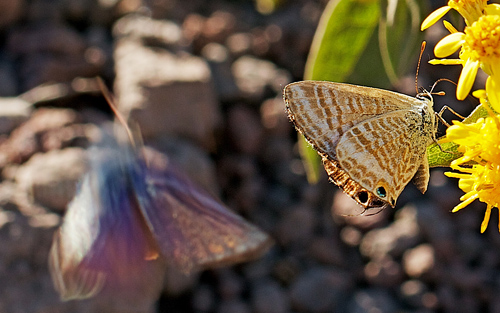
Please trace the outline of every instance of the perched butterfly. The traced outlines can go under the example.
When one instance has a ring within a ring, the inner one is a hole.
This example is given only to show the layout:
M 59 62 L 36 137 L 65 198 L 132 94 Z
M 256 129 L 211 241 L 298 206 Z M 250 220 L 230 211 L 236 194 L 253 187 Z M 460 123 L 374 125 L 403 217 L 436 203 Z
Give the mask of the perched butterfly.
M 419 94 L 416 98 L 394 92 L 379 89 L 346 84 L 320 81 L 302 81 L 287 85 L 284 90 L 284 99 L 288 116 L 298 130 L 319 153 L 331 181 L 340 187 L 350 196 L 366 209 L 377 207 L 395 206 L 397 200 L 406 185 L 412 180 L 422 194 L 426 191 L 429 179 L 429 167 L 426 151 L 427 146 L 435 140 L 437 125 L 430 94 Z
M 195 270 L 241 262 L 259 256 L 271 246 L 271 240 L 269 236 L 230 210 L 175 169 L 164 154 L 145 148 L 137 149 L 129 145 L 119 145 L 111 135 L 105 146 L 90 148 L 90 169 L 81 182 L 76 195 L 68 207 L 63 223 L 55 235 L 49 258 L 51 274 L 56 288 L 65 300 L 91 297 L 104 290 L 123 297 L 135 297 L 153 292 L 162 286 L 165 264 L 174 266 L 186 274 Z

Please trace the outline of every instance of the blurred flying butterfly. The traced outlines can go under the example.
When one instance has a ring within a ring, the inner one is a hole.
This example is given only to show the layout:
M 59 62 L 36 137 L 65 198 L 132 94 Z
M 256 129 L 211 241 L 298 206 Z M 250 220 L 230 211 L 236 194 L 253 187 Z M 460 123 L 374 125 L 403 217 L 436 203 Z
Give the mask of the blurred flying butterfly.
M 104 146 L 89 149 L 90 169 L 81 182 L 74 198 L 68 207 L 63 224 L 55 234 L 49 258 L 51 274 L 56 288 L 64 300 L 89 298 L 105 290 L 124 297 L 134 297 L 149 293 L 161 287 L 165 264 L 172 265 L 186 274 L 195 270 L 241 262 L 259 256 L 269 248 L 272 242 L 269 236 L 231 211 L 176 170 L 163 154 L 147 148 L 136 148 L 132 145 L 119 145 L 112 136 Z

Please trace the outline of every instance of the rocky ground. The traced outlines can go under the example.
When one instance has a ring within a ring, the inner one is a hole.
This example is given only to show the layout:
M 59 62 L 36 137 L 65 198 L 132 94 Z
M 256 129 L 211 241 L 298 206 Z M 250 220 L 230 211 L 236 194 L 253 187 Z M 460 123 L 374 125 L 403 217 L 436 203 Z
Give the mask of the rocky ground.
M 323 176 L 317 185 L 308 185 L 298 152 L 296 132 L 286 118 L 281 92 L 284 85 L 301 78 L 312 37 L 325 3 L 321 1 L 288 1 L 270 16 L 256 12 L 253 1 L 107 0 L 1 0 L 0 5 L 0 259 L 0 313 L 33 312 L 125 312 L 122 308 L 99 297 L 83 301 L 61 302 L 52 285 L 47 264 L 47 257 L 53 234 L 74 194 L 77 182 L 87 168 L 86 150 L 100 135 L 100 125 L 114 118 L 92 77 L 99 75 L 113 88 L 119 108 L 144 138 L 145 143 L 169 155 L 191 178 L 217 195 L 232 209 L 270 234 L 275 240 L 275 246 L 259 260 L 230 267 L 205 271 L 187 278 L 173 272 L 168 272 L 162 294 L 149 312 L 257 312 L 500 312 L 500 251 L 500 237 L 493 214 L 491 225 L 485 234 L 478 233 L 485 205 L 474 203 L 458 214 L 449 213 L 461 195 L 454 181 L 444 177 L 442 169 L 433 170 L 428 192 L 424 195 L 409 185 L 399 199 L 397 207 L 372 216 L 344 217 L 359 213 L 359 207 Z M 425 67 L 422 71 L 422 85 L 441 77 Z

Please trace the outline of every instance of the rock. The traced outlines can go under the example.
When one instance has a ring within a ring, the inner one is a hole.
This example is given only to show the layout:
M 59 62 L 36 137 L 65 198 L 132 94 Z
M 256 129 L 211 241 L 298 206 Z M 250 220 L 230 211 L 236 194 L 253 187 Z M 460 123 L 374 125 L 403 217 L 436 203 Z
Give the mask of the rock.
M 263 131 L 258 116 L 248 108 L 241 106 L 233 106 L 228 113 L 228 125 L 229 135 L 237 151 L 243 153 L 243 154 L 256 155 L 262 147 L 263 141 Z
M 3 56 L 5 57 L 0 57 L 0 97 L 13 97 L 19 94 L 19 87 L 18 74 L 15 67 L 14 63 L 11 57 Z
M 78 182 L 85 172 L 87 167 L 85 150 L 79 148 L 69 148 L 62 150 L 55 150 L 42 154 L 36 154 L 27 162 L 19 168 L 16 176 L 16 180 L 20 187 L 33 197 L 33 200 L 37 203 L 57 211 L 63 211 L 74 196 Z
M 298 207 L 292 208 L 290 210 L 282 219 L 276 227 L 276 239 L 281 245 L 288 246 L 294 244 L 305 244 L 312 239 L 314 228 L 317 222 L 314 212 L 311 207 L 299 206 Z
M 281 93 L 282 87 L 291 81 L 290 75 L 284 71 L 277 69 L 273 63 L 264 60 L 258 59 L 252 56 L 244 55 L 236 60 L 233 64 L 232 68 L 232 72 L 238 87 L 242 93 L 251 99 L 258 99 L 265 95 L 266 88 L 269 88 L 276 93 Z
M 434 250 L 432 246 L 428 244 L 422 244 L 418 246 L 405 252 L 403 256 L 403 266 L 407 275 L 411 277 L 420 277 L 432 271 L 435 265 L 436 260 L 435 259 Z
M 279 284 L 271 280 L 261 282 L 253 287 L 252 300 L 252 311 L 256 313 L 283 313 L 290 312 L 290 300 L 287 294 L 283 288 Z
M 331 209 L 334 220 L 363 229 L 370 229 L 384 225 L 387 221 L 388 217 L 390 213 L 389 210 L 375 211 L 378 209 L 371 209 L 365 212 L 363 208 L 354 200 L 349 196 L 332 184 L 330 184 L 332 188 L 336 188 Z
M 429 289 L 422 281 L 418 280 L 408 280 L 401 284 L 400 289 L 400 295 L 405 302 L 416 308 L 420 308 L 435 309 L 437 305 L 437 298 L 435 294 L 429 291 Z
M 402 311 L 402 308 L 398 305 L 396 301 L 387 290 L 375 288 L 368 289 L 363 289 L 358 291 L 354 293 L 348 306 L 346 310 L 348 312 L 354 313 L 373 312 L 395 312 Z
M 339 270 L 331 268 L 315 267 L 307 270 L 300 275 L 290 288 L 290 297 L 292 304 L 292 309 L 299 311 L 314 312 L 331 312 L 339 308 L 345 307 L 346 303 L 346 297 L 355 283 L 349 273 Z
M 114 55 L 116 70 L 115 90 L 120 108 L 126 119 L 137 123 L 146 141 L 159 136 L 170 135 L 188 138 L 207 148 L 214 147 L 213 129 L 221 121 L 218 104 L 213 87 L 210 81 L 210 71 L 206 62 L 199 58 L 186 53 L 180 54 L 175 54 L 159 47 L 152 48 L 147 46 L 147 38 L 152 37 L 157 41 L 161 41 L 148 31 L 154 32 L 163 22 L 149 20 L 150 26 L 145 28 L 145 33 L 125 35 L 117 41 Z M 128 29 L 124 26 L 116 27 Z M 118 21 L 117 25 L 123 24 Z
M 342 244 L 330 236 L 325 236 L 319 237 L 319 236 L 308 241 L 310 242 L 308 250 L 308 254 L 314 259 L 323 264 L 328 264 L 337 266 L 341 267 L 347 265 L 347 261 L 344 253 Z
M 414 206 L 406 206 L 398 211 L 395 222 L 387 227 L 373 230 L 367 233 L 362 240 L 360 247 L 360 252 L 365 256 L 373 259 L 382 258 L 386 255 L 399 256 L 407 249 L 415 245 L 419 239 L 419 228 L 416 219 L 416 211 Z
M 234 299 L 230 300 L 221 302 L 216 311 L 218 313 L 251 313 L 251 310 L 248 304 L 247 305 L 244 301 L 237 299 Z
M 16 30 L 9 36 L 8 49 L 12 54 L 25 56 L 37 54 L 41 52 L 59 54 L 69 56 L 74 56 L 82 54 L 87 46 L 82 36 L 73 29 L 65 25 L 56 23 L 42 23 L 39 25 Z
M 218 181 L 214 162 L 209 156 L 207 152 L 188 140 L 171 136 L 163 136 L 149 142 L 151 146 L 164 153 L 169 157 L 176 166 L 180 167 L 182 172 L 189 176 L 189 178 L 217 198 L 220 198 L 220 189 Z
M 20 19 L 23 15 L 26 4 L 25 0 L 2 0 L 0 3 L 0 29 L 4 29 L 10 26 Z
M 213 290 L 211 286 L 205 285 L 199 285 L 193 292 L 193 297 L 192 301 L 194 309 L 200 312 L 207 312 L 212 311 L 215 304 L 215 295 Z
M 14 31 L 10 37 L 9 35 L 8 49 L 13 55 L 17 55 L 22 59 L 20 72 L 23 83 L 23 89 L 26 90 L 47 82 L 66 82 L 78 77 L 92 77 L 99 74 L 104 64 L 104 60 L 89 57 L 92 50 L 88 50 L 89 47 L 84 38 L 74 30 L 65 25 L 54 23 L 42 23 L 36 27 L 31 27 Z
M 288 135 L 293 127 L 289 120 L 284 112 L 284 104 L 281 96 L 274 98 L 268 99 L 263 102 L 260 109 L 261 118 L 261 122 L 267 132 L 274 135 L 278 135 L 283 136 Z
M 52 109 L 44 108 L 42 109 L 37 109 L 27 121 L 12 132 L 8 140 L 0 144 L 0 169 L 7 164 L 20 164 L 24 162 L 37 152 L 45 152 L 41 139 L 42 135 L 51 130 L 58 130 L 80 120 L 75 111 L 68 109 Z
M 386 255 L 382 258 L 373 260 L 369 262 L 365 265 L 364 272 L 365 277 L 368 282 L 372 285 L 386 287 L 393 287 L 399 285 L 402 281 L 404 276 L 403 271 L 400 264 L 394 260 L 389 256 Z
M 244 282 L 241 276 L 236 274 L 233 269 L 227 268 L 222 268 L 214 270 L 218 278 L 219 284 L 218 288 L 218 292 L 223 300 L 227 300 L 238 299 L 242 292 L 244 287 Z
M 0 134 L 8 134 L 15 128 L 28 119 L 32 110 L 31 103 L 28 102 L 16 97 L 17 98 L 0 98 Z

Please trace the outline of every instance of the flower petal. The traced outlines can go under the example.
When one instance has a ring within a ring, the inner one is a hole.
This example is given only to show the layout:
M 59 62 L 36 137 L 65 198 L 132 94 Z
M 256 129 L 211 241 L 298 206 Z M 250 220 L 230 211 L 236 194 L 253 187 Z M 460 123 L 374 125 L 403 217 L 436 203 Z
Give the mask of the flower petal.
M 465 34 L 461 32 L 457 32 L 446 36 L 437 43 L 434 49 L 434 53 L 436 57 L 441 58 L 446 57 L 452 54 L 458 50 L 462 46 L 465 41 Z
M 457 33 L 458 31 L 451 23 L 445 20 L 444 19 L 443 23 L 446 29 L 451 33 Z
M 479 196 L 477 193 L 465 199 L 459 204 L 452 209 L 452 213 L 454 213 L 462 209 L 471 203 L 479 197 Z
M 440 8 L 439 8 L 431 13 L 422 23 L 421 26 L 421 31 L 425 30 L 426 29 L 434 24 L 448 12 L 448 11 L 452 8 L 448 6 L 444 6 Z
M 494 111 L 499 112 L 500 112 L 500 84 L 497 82 L 490 76 L 487 80 L 486 83 L 486 90 L 488 99 L 491 106 Z
M 486 211 L 485 212 L 484 218 L 481 224 L 481 233 L 485 233 L 483 232 L 487 229 L 488 223 L 490 219 L 491 212 L 491 208 L 488 204 Z
M 439 65 L 437 64 L 444 65 L 456 65 L 463 64 L 463 60 L 459 59 L 433 59 L 427 62 L 433 65 Z
M 495 3 L 491 3 L 486 6 L 485 11 L 487 15 L 500 15 L 500 4 Z
M 473 61 L 468 58 L 463 68 L 458 82 L 456 95 L 458 100 L 464 100 L 469 93 L 475 80 L 479 66 L 479 61 Z

